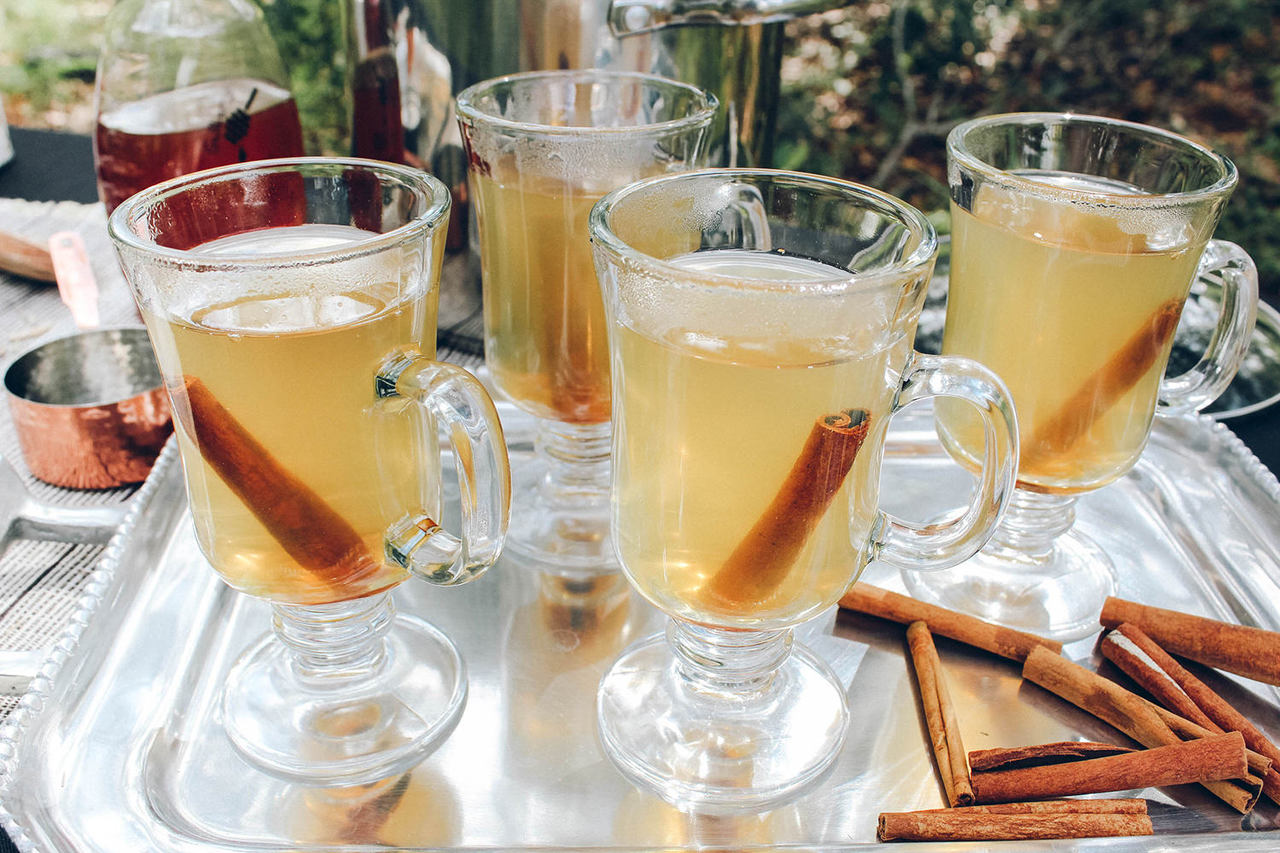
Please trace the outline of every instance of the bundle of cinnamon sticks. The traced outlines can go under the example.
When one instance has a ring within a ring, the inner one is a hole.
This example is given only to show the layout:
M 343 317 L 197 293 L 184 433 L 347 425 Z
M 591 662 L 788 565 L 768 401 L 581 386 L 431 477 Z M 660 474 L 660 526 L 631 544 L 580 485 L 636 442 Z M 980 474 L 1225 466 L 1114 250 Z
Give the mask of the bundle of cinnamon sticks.
M 909 625 L 908 640 L 937 767 L 950 808 L 879 815 L 878 836 L 881 840 L 989 840 L 1065 838 L 1153 833 L 1143 800 L 1063 799 L 1074 796 L 1198 782 L 1241 814 L 1252 810 L 1261 793 L 1280 803 L 1280 776 L 1272 766 L 1280 752 L 1258 729 L 1164 651 L 1137 623 L 1163 634 L 1174 633 L 1171 643 L 1180 653 L 1275 683 L 1280 635 L 1149 608 L 1116 599 L 1109 600 L 1101 621 L 1119 626 L 1101 639 L 1100 650 L 1157 699 L 1159 705 L 1061 656 L 1061 644 L 989 624 L 972 617 L 859 583 L 841 600 L 841 607 Z M 1113 725 L 1145 748 L 1085 742 L 1052 743 L 965 753 L 932 632 L 1023 663 L 1023 677 Z M 1239 655 L 1241 636 L 1259 655 Z

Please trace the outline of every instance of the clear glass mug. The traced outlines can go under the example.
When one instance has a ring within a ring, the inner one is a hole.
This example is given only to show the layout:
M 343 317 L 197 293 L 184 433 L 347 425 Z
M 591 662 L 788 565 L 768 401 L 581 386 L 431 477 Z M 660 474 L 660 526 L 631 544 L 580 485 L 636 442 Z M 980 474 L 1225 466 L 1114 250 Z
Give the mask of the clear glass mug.
M 919 212 L 882 192 L 835 179 L 775 171 L 713 170 L 645 180 L 606 196 L 592 211 L 591 236 L 609 320 L 614 389 L 612 530 L 623 571 L 640 594 L 673 618 L 665 638 L 651 638 L 623 653 L 599 688 L 598 721 L 605 750 L 626 775 L 681 807 L 755 810 L 781 802 L 820 778 L 840 750 L 848 717 L 844 688 L 817 656 L 792 643 L 792 627 L 831 607 L 872 558 L 915 568 L 942 568 L 963 560 L 983 545 L 1014 485 L 1017 450 L 1016 422 L 1007 394 L 994 374 L 969 359 L 915 354 L 911 345 L 937 248 L 935 231 Z M 908 523 L 878 510 L 879 471 L 891 414 L 912 402 L 938 396 L 962 399 L 979 411 L 987 436 L 977 492 L 962 518 L 935 525 Z
M 469 161 L 469 186 L 476 218 L 483 276 L 485 357 L 495 385 L 522 410 L 539 419 L 535 460 L 519 469 L 508 549 L 541 570 L 581 576 L 617 569 L 608 535 L 610 380 L 604 313 L 587 238 L 587 218 L 593 204 L 605 193 L 646 176 L 693 168 L 703 162 L 716 99 L 692 86 L 645 73 L 583 70 L 528 72 L 481 82 L 457 95 L 458 118 Z
M 975 358 L 998 372 L 1013 394 L 1021 430 L 1019 485 L 1004 523 L 983 555 L 945 576 L 906 575 L 914 595 L 1014 627 L 1068 640 L 1093 632 L 1103 599 L 1116 587 L 1110 560 L 1093 542 L 1072 528 L 1075 499 L 1124 475 L 1140 458 L 1156 413 L 1192 412 L 1211 403 L 1231 382 L 1248 348 L 1256 311 L 1257 281 L 1253 263 L 1237 245 L 1210 239 L 1237 178 L 1231 161 L 1190 140 L 1155 128 L 1099 117 L 1058 114 L 1011 114 L 978 118 L 954 128 L 947 141 L 953 230 L 949 293 L 942 352 Z M 1193 369 L 1178 378 L 1163 376 L 1183 305 L 1197 275 L 1222 280 L 1222 311 L 1207 351 Z M 942 402 L 937 410 L 939 433 L 952 455 L 974 466 L 982 429 L 969 413 Z
M 446 636 L 420 619 L 396 614 L 390 591 L 413 574 L 442 585 L 468 582 L 498 558 L 508 520 L 510 477 L 503 434 L 492 402 L 478 381 L 463 369 L 434 360 L 438 285 L 450 198 L 441 182 L 414 169 L 369 161 L 298 158 L 236 165 L 171 180 L 129 198 L 109 218 L 110 231 L 153 344 L 171 401 L 198 544 L 226 584 L 272 604 L 274 632 L 250 648 L 232 669 L 223 694 L 223 720 L 231 741 L 248 761 L 276 775 L 314 785 L 350 784 L 388 776 L 416 763 L 453 729 L 466 701 L 463 661 Z M 438 424 L 452 443 L 462 499 L 461 536 L 442 529 Z

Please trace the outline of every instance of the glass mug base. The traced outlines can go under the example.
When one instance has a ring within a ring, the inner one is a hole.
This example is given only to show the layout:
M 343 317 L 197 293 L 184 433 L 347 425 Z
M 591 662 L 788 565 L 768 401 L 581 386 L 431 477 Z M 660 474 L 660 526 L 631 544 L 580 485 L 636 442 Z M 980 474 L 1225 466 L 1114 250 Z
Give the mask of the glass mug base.
M 970 614 L 986 621 L 1060 641 L 1081 639 L 1099 630 L 1098 617 L 1106 598 L 1116 592 L 1116 580 L 1112 561 L 1096 543 L 1073 528 L 1056 537 L 1047 553 L 1031 554 L 994 543 L 967 561 L 943 572 L 902 571 L 902 577 L 910 593 L 920 600 Z
M 801 646 L 791 647 L 790 630 L 774 633 L 726 630 L 673 622 L 667 636 L 657 635 L 626 650 L 605 674 L 598 691 L 598 730 L 604 751 L 625 777 L 681 810 L 711 814 L 758 812 L 789 802 L 820 781 L 835 762 L 844 742 L 850 716 L 844 690 L 827 665 Z M 728 656 L 705 670 L 708 649 L 717 657 L 726 650 L 717 646 L 717 636 L 738 647 L 763 638 L 765 663 L 756 671 L 737 671 L 737 684 L 718 683 L 720 663 L 732 671 L 736 667 Z M 687 648 L 682 640 L 692 632 L 711 639 L 697 648 Z
M 275 632 L 263 637 L 241 657 L 229 674 L 222 707 L 224 728 L 234 748 L 245 760 L 272 776 L 317 787 L 365 784 L 406 771 L 423 760 L 454 730 L 462 714 L 467 692 L 464 664 L 457 650 L 444 634 L 422 620 L 396 615 L 388 592 L 368 598 L 317 607 L 275 606 Z

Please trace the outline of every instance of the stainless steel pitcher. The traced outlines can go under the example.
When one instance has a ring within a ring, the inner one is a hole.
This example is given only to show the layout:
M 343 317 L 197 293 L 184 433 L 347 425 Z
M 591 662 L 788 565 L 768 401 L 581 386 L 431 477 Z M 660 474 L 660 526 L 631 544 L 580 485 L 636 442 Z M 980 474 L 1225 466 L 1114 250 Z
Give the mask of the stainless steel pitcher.
M 718 96 L 722 106 L 712 130 L 712 165 L 767 166 L 771 164 L 785 20 L 842 5 L 838 0 L 346 0 L 353 101 L 352 149 L 355 155 L 408 163 L 432 172 L 449 186 L 455 198 L 449 245 L 456 253 L 467 247 L 466 162 L 453 112 L 453 96 L 467 86 L 492 77 L 527 70 L 592 67 L 652 72 L 699 86 Z M 478 265 L 453 258 L 447 263 L 441 305 L 442 344 L 474 343 L 465 329 L 455 341 L 447 340 L 448 331 L 479 308 Z

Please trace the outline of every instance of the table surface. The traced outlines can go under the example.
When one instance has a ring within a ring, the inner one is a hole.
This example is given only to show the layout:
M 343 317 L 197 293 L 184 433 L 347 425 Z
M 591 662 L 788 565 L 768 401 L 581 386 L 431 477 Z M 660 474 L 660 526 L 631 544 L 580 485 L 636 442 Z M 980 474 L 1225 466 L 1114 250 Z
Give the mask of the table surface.
M 15 198 L 33 201 L 70 201 L 89 204 L 97 202 L 90 141 L 87 136 L 29 129 L 10 128 L 16 157 L 8 164 L 0 167 L 0 198 Z M 1226 423 L 1272 471 L 1280 471 L 1280 407 L 1272 407 L 1250 415 L 1230 419 Z M 0 853 L 14 849 L 0 831 Z

